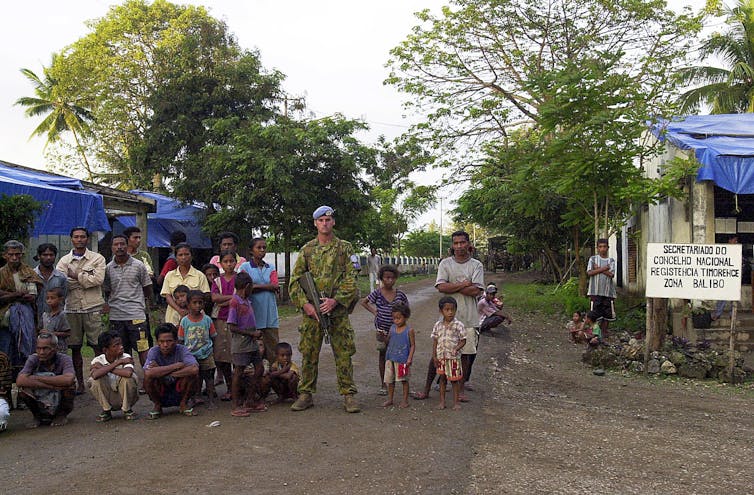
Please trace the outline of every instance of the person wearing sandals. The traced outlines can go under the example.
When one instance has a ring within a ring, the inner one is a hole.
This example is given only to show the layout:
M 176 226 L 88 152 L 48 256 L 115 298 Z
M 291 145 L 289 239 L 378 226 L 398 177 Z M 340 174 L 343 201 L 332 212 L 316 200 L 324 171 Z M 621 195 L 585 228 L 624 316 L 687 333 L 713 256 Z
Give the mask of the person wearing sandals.
M 144 387 L 154 407 L 147 418 L 151 420 L 157 419 L 162 415 L 163 407 L 169 407 L 178 406 L 181 413 L 188 416 L 196 415 L 193 408 L 189 406 L 199 388 L 199 364 L 187 347 L 177 343 L 177 328 L 172 323 L 166 323 L 157 327 L 155 334 L 156 345 L 149 350 L 144 367 Z
M 121 338 L 117 332 L 110 331 L 100 335 L 98 339 L 98 346 L 104 352 L 92 360 L 88 383 L 90 393 L 102 407 L 102 411 L 97 418 L 97 422 L 107 422 L 113 418 L 112 411 L 113 407 L 120 407 L 123 412 L 123 418 L 129 421 L 137 419 L 137 415 L 133 412 L 132 405 L 138 401 L 138 383 L 134 368 L 134 360 L 129 354 L 125 353 Z

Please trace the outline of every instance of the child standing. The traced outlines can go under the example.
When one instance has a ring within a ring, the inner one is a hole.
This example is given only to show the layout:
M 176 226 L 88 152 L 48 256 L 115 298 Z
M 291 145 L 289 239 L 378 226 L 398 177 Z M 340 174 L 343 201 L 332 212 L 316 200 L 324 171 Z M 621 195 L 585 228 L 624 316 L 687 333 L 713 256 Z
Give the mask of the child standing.
M 201 271 L 205 276 L 208 282 L 210 288 L 212 288 L 216 280 L 220 275 L 218 267 L 212 264 L 208 263 L 203 265 Z M 217 305 L 216 307 L 211 299 L 209 301 L 205 301 L 205 306 L 204 313 L 216 319 L 216 315 Z
M 256 340 L 261 337 L 261 332 L 256 329 L 256 323 L 250 299 L 253 286 L 251 277 L 245 272 L 236 274 L 235 285 L 235 293 L 230 303 L 227 322 L 232 338 L 231 342 L 232 358 L 234 367 L 232 381 L 232 392 L 233 408 L 231 415 L 237 417 L 244 417 L 249 416 L 251 412 L 259 412 L 266 411 L 266 405 L 255 398 L 258 386 L 263 373 L 262 358 L 259 352 Z M 243 381 L 247 382 L 246 392 L 242 396 L 241 391 Z M 245 369 L 253 365 L 253 372 L 247 374 Z
M 393 324 L 390 328 L 386 356 L 384 381 L 388 386 L 388 399 L 383 403 L 383 407 L 387 407 L 393 404 L 393 400 L 395 388 L 395 382 L 403 382 L 402 400 L 398 407 L 404 408 L 408 406 L 410 368 L 415 350 L 415 336 L 414 329 L 408 326 L 407 321 L 411 313 L 409 307 L 401 303 L 395 303 L 392 309 Z
M 214 265 L 208 265 L 218 274 L 210 285 L 213 305 L 212 315 L 218 335 L 214 344 L 214 358 L 217 366 L 226 384 L 226 392 L 220 399 L 226 401 L 231 399 L 232 367 L 231 334 L 227 326 L 227 320 L 231 300 L 235 291 L 235 278 L 236 254 L 232 251 L 224 251 L 220 254 L 219 261 L 223 269 L 223 274 L 219 275 L 219 269 Z
M 440 402 L 437 409 L 445 409 L 446 381 L 451 381 L 454 401 L 453 410 L 460 410 L 460 385 L 463 379 L 460 355 L 461 349 L 466 345 L 466 330 L 463 324 L 455 318 L 457 307 L 457 301 L 452 297 L 446 296 L 441 298 L 438 305 L 442 319 L 435 324 L 431 334 L 433 341 L 433 351 L 432 356 L 440 382 Z
M 298 396 L 297 390 L 299 378 L 299 368 L 292 360 L 292 348 L 290 344 L 286 342 L 281 342 L 276 346 L 275 353 L 275 360 L 270 367 L 269 375 L 271 388 L 275 391 L 278 396 L 277 401 L 296 400 Z
M 400 272 L 395 266 L 385 265 L 378 270 L 378 278 L 382 284 L 361 301 L 362 306 L 375 315 L 374 325 L 376 329 L 377 349 L 379 353 L 378 364 L 381 384 L 380 395 L 388 395 L 384 380 L 387 343 L 389 331 L 393 323 L 392 312 L 393 305 L 399 303 L 409 306 L 407 295 L 394 287 Z
M 178 327 L 182 317 L 188 314 L 188 294 L 190 290 L 186 285 L 178 285 L 174 290 L 172 294 L 173 300 L 180 310 L 180 312 L 175 311 L 166 313 L 166 323 L 170 323 Z
M 49 309 L 42 314 L 42 328 L 46 331 L 54 334 L 58 339 L 57 352 L 66 353 L 68 349 L 66 339 L 71 335 L 71 329 L 63 311 L 65 294 L 62 288 L 55 287 L 48 290 L 46 294 L 45 301 Z
M 215 364 L 213 356 L 213 340 L 216 336 L 216 330 L 210 317 L 204 314 L 204 292 L 193 290 L 188 293 L 188 307 L 189 313 L 181 319 L 178 329 L 178 343 L 185 345 L 198 362 L 200 371 L 200 378 L 204 381 L 209 399 L 208 409 L 215 409 L 214 399 L 216 395 L 214 383 Z

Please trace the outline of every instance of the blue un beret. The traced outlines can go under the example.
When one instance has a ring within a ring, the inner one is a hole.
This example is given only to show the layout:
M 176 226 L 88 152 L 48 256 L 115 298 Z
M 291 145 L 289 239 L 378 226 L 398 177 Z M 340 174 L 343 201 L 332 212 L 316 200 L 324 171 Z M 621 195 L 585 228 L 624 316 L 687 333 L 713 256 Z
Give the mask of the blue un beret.
M 331 207 L 324 205 L 316 209 L 313 213 L 313 219 L 315 220 L 321 217 L 326 215 L 329 216 L 333 216 L 334 211 Z

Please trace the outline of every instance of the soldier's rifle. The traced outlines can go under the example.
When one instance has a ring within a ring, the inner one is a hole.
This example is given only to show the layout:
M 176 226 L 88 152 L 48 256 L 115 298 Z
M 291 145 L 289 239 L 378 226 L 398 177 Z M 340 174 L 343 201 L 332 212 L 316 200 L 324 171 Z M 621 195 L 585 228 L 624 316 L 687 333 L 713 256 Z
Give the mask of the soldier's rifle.
M 300 283 L 309 303 L 311 303 L 314 307 L 319 320 L 319 324 L 324 334 L 324 340 L 326 344 L 330 344 L 330 334 L 329 332 L 332 327 L 332 323 L 330 315 L 320 310 L 321 298 L 328 297 L 322 292 L 318 292 L 314 278 L 310 271 L 306 271 L 300 279 Z

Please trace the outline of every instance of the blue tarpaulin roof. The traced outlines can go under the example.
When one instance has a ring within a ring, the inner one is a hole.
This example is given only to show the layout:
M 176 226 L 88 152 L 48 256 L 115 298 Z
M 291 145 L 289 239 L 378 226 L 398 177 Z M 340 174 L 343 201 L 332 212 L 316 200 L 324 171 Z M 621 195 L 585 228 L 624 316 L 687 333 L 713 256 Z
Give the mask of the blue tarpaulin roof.
M 754 113 L 730 114 L 695 116 L 690 116 L 674 121 L 663 121 L 653 126 L 652 131 L 659 139 L 664 139 L 683 150 L 693 149 L 697 160 L 701 165 L 697 172 L 697 181 L 710 180 L 720 187 L 737 194 L 754 194 Z
M 45 207 L 35 223 L 32 236 L 47 235 L 68 235 L 73 227 L 83 226 L 92 231 L 109 231 L 110 227 L 105 211 L 102 197 L 96 193 L 85 191 L 81 182 L 77 179 L 60 176 L 39 171 L 15 167 L 0 161 L 0 193 L 10 196 L 24 194 L 30 195 L 37 201 L 45 203 Z
M 182 203 L 172 198 L 156 193 L 139 190 L 133 190 L 129 192 L 156 200 L 156 212 L 148 214 L 147 227 L 147 247 L 170 247 L 170 233 L 177 231 L 182 231 L 186 234 L 188 243 L 194 248 L 212 248 L 211 240 L 202 232 L 200 222 L 205 212 L 203 205 Z M 135 216 L 119 216 L 114 223 L 114 233 L 121 233 L 126 227 L 135 226 L 136 222 Z

